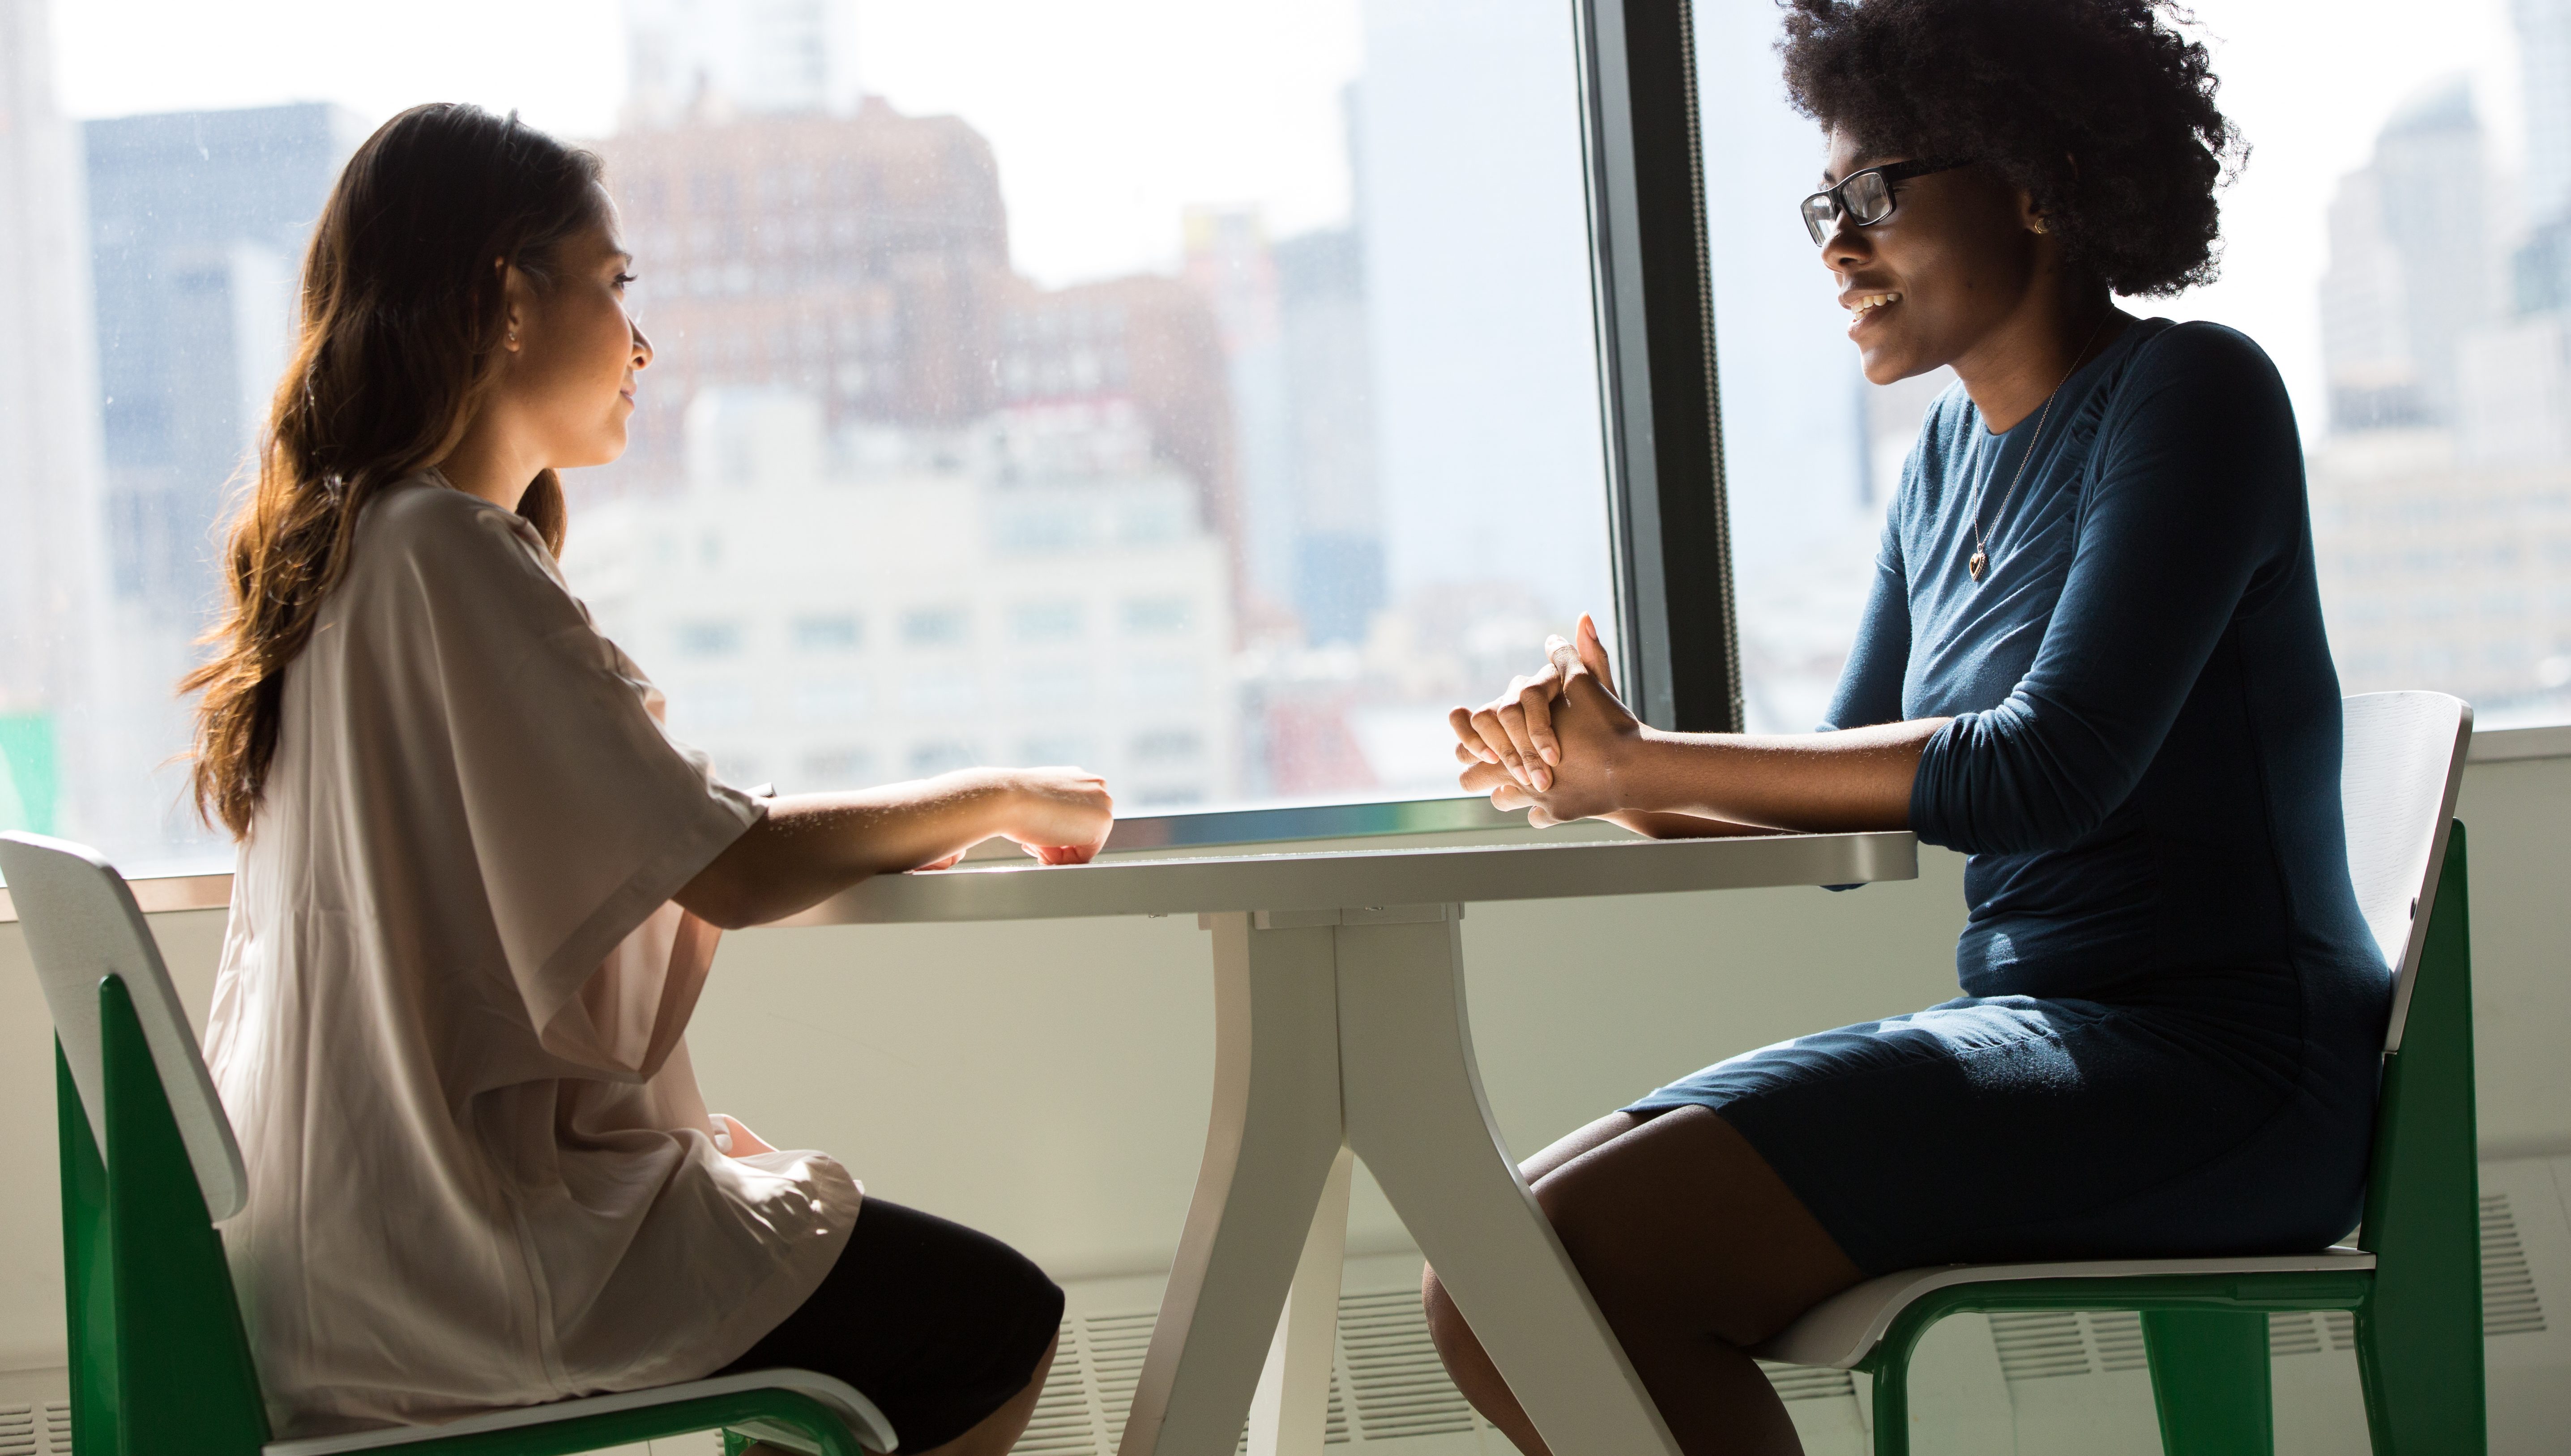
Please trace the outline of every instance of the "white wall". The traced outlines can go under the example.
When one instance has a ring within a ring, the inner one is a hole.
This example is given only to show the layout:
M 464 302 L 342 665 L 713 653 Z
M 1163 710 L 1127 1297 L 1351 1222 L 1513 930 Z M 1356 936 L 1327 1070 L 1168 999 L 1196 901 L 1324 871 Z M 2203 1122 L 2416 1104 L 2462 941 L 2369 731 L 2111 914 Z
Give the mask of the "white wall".
M 691 1037 L 709 1102 L 748 1121 L 772 1142 L 831 1149 L 880 1196 L 920 1206 L 1007 1237 L 1064 1279 L 1162 1272 L 1175 1247 L 1204 1134 L 1211 1065 L 1207 938 L 1185 919 L 754 931 L 729 938 Z M 1669 1078 L 1733 1052 L 1807 1030 L 1917 1007 L 1952 994 L 1951 939 L 1961 920 L 1958 857 L 1923 849 L 1921 879 L 1835 895 L 1811 889 L 1475 906 L 1464 924 L 1474 1026 L 1490 1101 L 1513 1148 L 1523 1153 Z M 2488 1153 L 2571 1152 L 2571 1071 L 2558 1049 L 2571 1029 L 2571 981 L 2559 963 L 2571 926 L 2560 825 L 2571 820 L 2571 757 L 2475 764 L 2460 813 L 2471 827 L 2482 1138 Z M 63 1358 L 49 1025 L 15 924 L 0 927 L 0 1370 L 61 1365 Z M 219 912 L 159 916 L 154 927 L 201 1023 L 223 925 Z M 1394 1252 L 1407 1242 L 1380 1197 L 1361 1186 L 1352 1219 L 1351 1252 Z

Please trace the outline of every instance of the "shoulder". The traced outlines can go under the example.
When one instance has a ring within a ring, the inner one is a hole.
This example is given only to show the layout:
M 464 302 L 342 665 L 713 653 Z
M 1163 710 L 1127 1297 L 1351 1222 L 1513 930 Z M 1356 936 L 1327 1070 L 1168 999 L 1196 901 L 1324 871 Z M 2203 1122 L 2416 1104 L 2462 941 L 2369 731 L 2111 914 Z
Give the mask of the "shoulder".
M 2136 346 L 2124 374 L 2125 393 L 2139 387 L 2147 391 L 2176 386 L 2190 392 L 2232 394 L 2247 390 L 2247 402 L 2283 404 L 2286 393 L 2283 378 L 2267 351 L 2245 333 L 2225 325 L 2204 320 L 2173 323 L 2161 318 L 2140 322 L 2134 327 L 2152 330 Z
M 425 472 L 391 485 L 365 506 L 357 534 L 355 565 L 407 563 L 445 579 L 476 582 L 534 580 L 561 586 L 559 574 L 534 527 L 516 513 L 453 487 Z
M 584 616 L 538 533 L 516 513 L 452 487 L 432 474 L 425 473 L 387 487 L 364 507 L 344 587 L 353 604 L 374 602 L 395 613 L 406 603 L 441 620 L 485 616 L 504 617 L 538 629 L 568 625 Z
M 422 473 L 387 486 L 366 507 L 359 533 L 395 550 L 412 552 L 446 550 L 491 552 L 505 545 L 515 553 L 531 542 L 542 547 L 532 527 L 515 513 L 449 485 L 432 473 Z

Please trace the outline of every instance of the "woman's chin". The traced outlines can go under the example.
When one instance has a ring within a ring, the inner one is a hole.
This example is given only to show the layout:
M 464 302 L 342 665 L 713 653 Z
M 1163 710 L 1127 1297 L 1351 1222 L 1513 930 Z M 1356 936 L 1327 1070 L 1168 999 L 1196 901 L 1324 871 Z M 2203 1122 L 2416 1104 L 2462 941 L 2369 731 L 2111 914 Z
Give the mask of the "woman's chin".
M 1894 337 L 1861 338 L 1857 340 L 1861 371 L 1868 382 L 1881 387 L 1937 368 L 1936 363 L 1924 360 L 1919 350 Z

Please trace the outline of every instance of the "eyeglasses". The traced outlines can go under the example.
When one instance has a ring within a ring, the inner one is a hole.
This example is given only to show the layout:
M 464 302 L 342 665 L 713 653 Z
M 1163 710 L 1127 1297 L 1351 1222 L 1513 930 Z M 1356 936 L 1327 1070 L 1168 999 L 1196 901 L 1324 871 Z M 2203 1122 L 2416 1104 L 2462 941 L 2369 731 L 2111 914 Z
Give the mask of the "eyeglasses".
M 1842 213 L 1859 226 L 1877 225 L 1889 217 L 1894 209 L 1893 184 L 1970 165 L 1960 161 L 1908 161 L 1855 171 L 1832 187 L 1806 197 L 1800 204 L 1800 215 L 1815 246 L 1827 243 Z

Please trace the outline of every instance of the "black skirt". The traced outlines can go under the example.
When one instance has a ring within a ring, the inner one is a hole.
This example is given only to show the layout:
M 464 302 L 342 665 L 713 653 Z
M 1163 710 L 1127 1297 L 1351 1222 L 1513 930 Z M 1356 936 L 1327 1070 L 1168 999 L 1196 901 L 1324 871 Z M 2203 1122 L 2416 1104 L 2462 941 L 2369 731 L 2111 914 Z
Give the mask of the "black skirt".
M 803 1304 L 719 1375 L 779 1368 L 809 1369 L 844 1381 L 871 1399 L 890 1420 L 903 1451 L 927 1451 L 959 1437 L 1024 1390 L 1061 1323 L 1065 1295 L 1035 1264 L 996 1238 L 927 1213 L 871 1197 L 863 1202 L 848 1241 L 833 1267 Z

